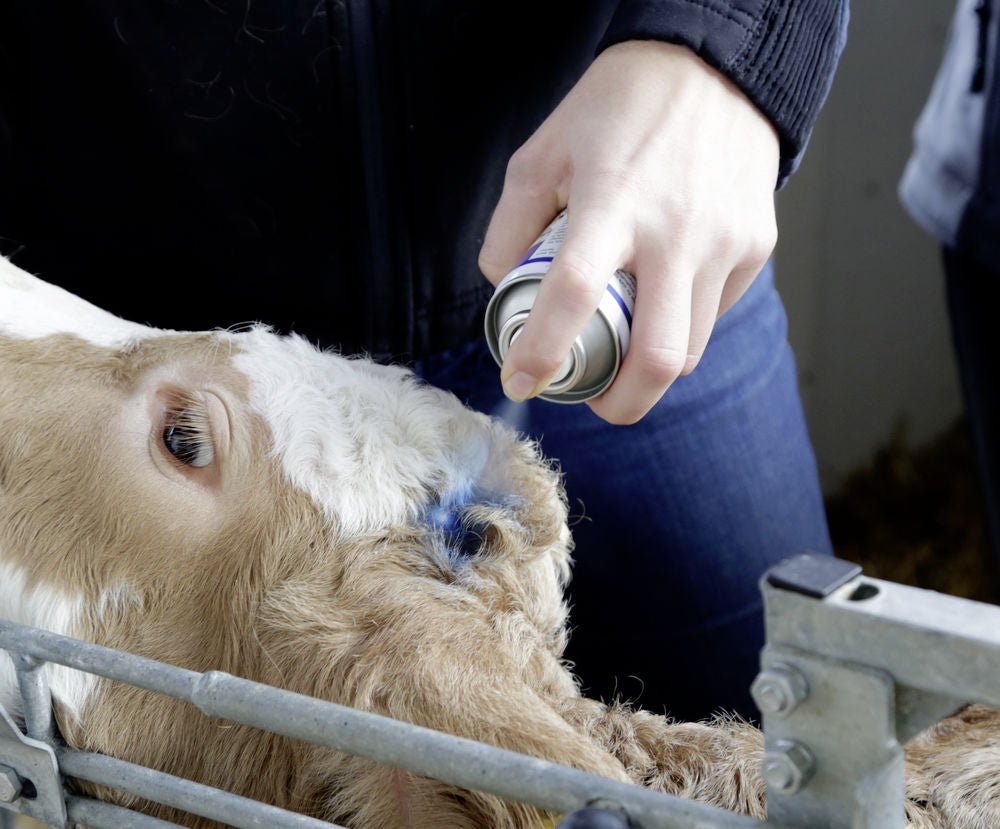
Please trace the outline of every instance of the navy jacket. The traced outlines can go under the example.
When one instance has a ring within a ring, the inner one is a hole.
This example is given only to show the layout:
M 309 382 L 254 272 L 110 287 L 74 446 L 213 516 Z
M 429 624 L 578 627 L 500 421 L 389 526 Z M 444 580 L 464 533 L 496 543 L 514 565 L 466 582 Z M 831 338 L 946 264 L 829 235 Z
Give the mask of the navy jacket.
M 17 264 L 130 319 L 170 328 L 209 328 L 262 319 L 282 330 L 295 329 L 321 344 L 395 360 L 418 358 L 482 336 L 482 311 L 492 290 L 475 265 L 485 228 L 500 192 L 507 160 L 558 103 L 600 49 L 628 38 L 654 38 L 684 43 L 732 78 L 776 125 L 781 138 L 783 176 L 794 169 L 828 89 L 844 38 L 848 0 L 510 0 L 506 2 L 351 0 L 79 0 L 63 3 L 5 0 L 0 5 L 0 250 Z

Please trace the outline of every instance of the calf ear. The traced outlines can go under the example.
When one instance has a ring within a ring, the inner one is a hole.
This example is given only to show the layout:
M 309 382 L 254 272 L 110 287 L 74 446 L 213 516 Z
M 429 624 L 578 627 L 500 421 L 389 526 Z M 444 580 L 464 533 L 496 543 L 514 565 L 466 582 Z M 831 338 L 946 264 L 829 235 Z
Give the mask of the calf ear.
M 55 334 L 73 334 L 97 345 L 107 347 L 118 347 L 152 336 L 168 332 L 125 321 L 60 288 L 19 269 L 8 260 L 0 256 L 0 334 L 22 339 L 33 339 Z

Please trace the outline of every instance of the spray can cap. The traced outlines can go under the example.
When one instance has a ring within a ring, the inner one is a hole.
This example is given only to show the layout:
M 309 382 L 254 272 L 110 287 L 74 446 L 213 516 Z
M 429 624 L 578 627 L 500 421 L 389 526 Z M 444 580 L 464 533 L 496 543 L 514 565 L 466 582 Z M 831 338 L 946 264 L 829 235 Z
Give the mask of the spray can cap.
M 545 390 L 546 393 L 554 394 L 572 387 L 584 372 L 586 368 L 586 354 L 578 338 L 573 344 L 562 364 Z M 521 333 L 528 316 L 528 312 L 523 312 L 514 315 L 506 321 L 498 336 L 501 361 L 505 359 L 510 348 Z

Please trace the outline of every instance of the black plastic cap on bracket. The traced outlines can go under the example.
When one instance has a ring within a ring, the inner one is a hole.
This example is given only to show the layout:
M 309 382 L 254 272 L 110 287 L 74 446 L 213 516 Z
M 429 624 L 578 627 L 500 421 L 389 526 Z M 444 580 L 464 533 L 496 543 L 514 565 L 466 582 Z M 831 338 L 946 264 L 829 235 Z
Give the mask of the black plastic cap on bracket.
M 815 598 L 825 598 L 837 589 L 860 575 L 863 569 L 856 564 L 829 556 L 808 553 L 804 553 L 789 558 L 768 570 L 765 576 L 767 583 L 775 587 Z
M 558 825 L 556 829 L 630 829 L 631 824 L 628 819 L 615 811 L 589 806 L 566 815 Z

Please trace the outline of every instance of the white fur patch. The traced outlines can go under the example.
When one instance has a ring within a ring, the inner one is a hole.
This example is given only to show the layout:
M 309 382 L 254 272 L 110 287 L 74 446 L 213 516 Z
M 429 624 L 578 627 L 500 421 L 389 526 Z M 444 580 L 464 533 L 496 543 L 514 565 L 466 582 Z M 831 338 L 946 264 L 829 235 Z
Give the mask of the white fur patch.
M 268 424 L 274 437 L 274 450 L 289 481 L 309 494 L 333 523 L 349 534 L 362 533 L 416 518 L 428 503 L 461 499 L 501 465 L 492 462 L 512 445 L 509 432 L 463 406 L 454 396 L 422 383 L 405 369 L 356 360 L 321 351 L 299 337 L 277 337 L 261 328 L 238 335 L 242 351 L 233 361 L 251 382 L 250 403 Z
M 121 347 L 151 336 L 173 333 L 126 321 L 109 313 L 62 289 L 20 270 L 4 258 L 0 256 L 0 333 L 20 339 L 34 339 L 54 334 L 74 334 L 96 345 L 104 347 Z
M 22 569 L 10 563 L 0 561 L 0 618 L 67 636 L 74 636 L 83 610 L 83 599 L 43 585 L 28 589 L 26 577 Z M 93 675 L 49 663 L 43 670 L 53 696 L 70 715 L 78 718 L 97 683 L 97 678 Z M 0 703 L 16 718 L 21 718 L 22 708 L 13 661 L 5 651 L 0 650 Z

